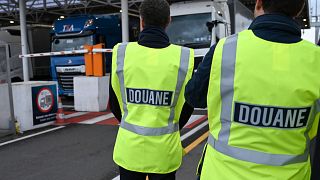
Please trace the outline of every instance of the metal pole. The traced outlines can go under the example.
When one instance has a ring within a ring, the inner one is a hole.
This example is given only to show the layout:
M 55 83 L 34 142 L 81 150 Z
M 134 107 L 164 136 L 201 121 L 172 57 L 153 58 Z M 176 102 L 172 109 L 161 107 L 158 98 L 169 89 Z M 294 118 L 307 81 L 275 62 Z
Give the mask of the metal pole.
M 315 43 L 317 44 L 319 40 L 319 26 L 315 26 Z M 316 14 L 315 13 L 316 19 L 317 24 L 319 22 L 318 15 L 318 5 L 317 0 L 316 0 L 316 4 L 315 8 Z
M 6 51 L 6 58 L 7 72 L 7 76 L 8 92 L 9 98 L 10 116 L 10 129 L 14 135 L 16 135 L 15 122 L 14 110 L 13 99 L 12 91 L 11 76 L 10 58 L 10 56 L 9 45 L 7 44 L 5 45 Z
M 315 27 L 315 43 L 317 44 L 319 41 L 319 31 L 320 33 L 319 27 Z
M 121 6 L 122 14 L 121 12 L 122 18 L 122 41 L 124 42 L 128 42 L 129 40 L 129 25 L 128 8 L 128 0 L 121 0 Z
M 214 24 L 213 29 L 212 27 L 212 31 L 211 34 L 212 32 L 212 37 L 211 46 L 215 44 L 216 44 L 216 26 L 218 26 L 218 24 Z M 215 8 L 212 8 L 212 22 L 215 22 L 217 20 L 216 17 L 216 12 Z
M 28 53 L 27 33 L 26 16 L 26 4 L 25 0 L 19 0 L 19 5 L 20 23 L 21 35 L 21 39 L 22 55 L 24 55 Z M 28 59 L 24 57 L 23 59 L 22 57 L 23 63 L 23 72 L 24 80 L 25 82 L 29 81 L 29 68 Z

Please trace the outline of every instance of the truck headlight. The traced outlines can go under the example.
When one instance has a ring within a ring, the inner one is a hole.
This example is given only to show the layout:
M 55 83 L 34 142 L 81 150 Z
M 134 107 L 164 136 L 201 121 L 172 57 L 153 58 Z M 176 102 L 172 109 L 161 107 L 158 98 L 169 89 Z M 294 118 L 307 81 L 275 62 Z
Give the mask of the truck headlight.
M 81 65 L 81 73 L 85 73 L 86 69 L 85 71 L 85 65 Z
M 86 21 L 84 27 L 85 28 L 89 27 L 89 26 L 93 25 L 94 22 L 93 19 L 90 19 Z

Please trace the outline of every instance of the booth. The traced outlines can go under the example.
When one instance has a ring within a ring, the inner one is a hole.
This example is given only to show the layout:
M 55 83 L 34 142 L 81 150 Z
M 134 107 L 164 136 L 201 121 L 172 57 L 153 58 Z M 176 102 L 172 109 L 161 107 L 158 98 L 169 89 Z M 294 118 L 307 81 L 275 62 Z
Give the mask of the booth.
M 85 76 L 74 77 L 74 102 L 75 110 L 78 111 L 99 112 L 107 110 L 107 106 L 109 98 L 109 75 L 101 77 Z
M 13 102 L 15 112 L 14 115 L 20 126 L 21 132 L 47 126 L 53 124 L 56 119 L 57 105 L 58 101 L 57 86 L 56 82 L 46 81 L 31 81 L 27 82 L 14 83 L 12 84 Z M 0 92 L 5 92 L 7 88 L 7 85 L 0 85 Z M 7 102 L 8 101 L 0 101 L 0 107 L 5 107 Z M 0 97 L 1 99 L 4 97 Z

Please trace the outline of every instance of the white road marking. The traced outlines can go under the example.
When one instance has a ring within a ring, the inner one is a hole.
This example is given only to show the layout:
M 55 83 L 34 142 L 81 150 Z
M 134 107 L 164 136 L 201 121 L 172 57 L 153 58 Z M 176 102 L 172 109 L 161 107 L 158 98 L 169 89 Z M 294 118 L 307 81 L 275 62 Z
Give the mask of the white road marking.
M 195 133 L 199 130 L 206 126 L 207 124 L 208 126 L 208 121 L 206 121 L 204 122 L 198 126 L 194 128 L 182 136 L 181 137 L 181 141 L 183 141 Z
M 64 116 L 65 119 L 67 119 L 80 116 L 87 114 L 89 114 L 89 112 L 77 112 L 75 113 L 69 114 Z
M 30 135 L 26 136 L 20 138 L 5 142 L 0 144 L 0 147 L 6 145 L 19 141 L 27 139 L 33 137 L 44 134 L 50 132 L 55 131 L 66 127 L 64 126 L 60 126 L 55 128 L 54 128 L 40 132 Z
M 111 113 L 109 113 L 109 114 L 96 117 L 97 118 L 93 118 L 85 121 L 80 122 L 79 124 L 94 124 L 101 121 L 112 118 L 113 117 L 115 116 Z
M 194 110 L 205 111 L 207 111 L 207 108 L 194 108 Z
M 120 180 L 120 175 L 118 175 L 118 176 L 112 179 L 113 180 Z
M 63 108 L 74 108 L 74 105 L 62 105 Z

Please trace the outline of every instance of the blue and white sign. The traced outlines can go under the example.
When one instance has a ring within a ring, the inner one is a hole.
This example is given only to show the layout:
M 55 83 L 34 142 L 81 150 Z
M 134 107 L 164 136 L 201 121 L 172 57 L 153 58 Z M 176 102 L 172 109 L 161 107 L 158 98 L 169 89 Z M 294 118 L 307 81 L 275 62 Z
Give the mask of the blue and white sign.
M 57 94 L 56 85 L 50 85 L 46 86 L 42 86 L 32 87 L 32 92 L 33 112 L 33 125 L 37 125 L 45 123 L 52 121 L 55 121 L 56 117 L 57 107 Z

